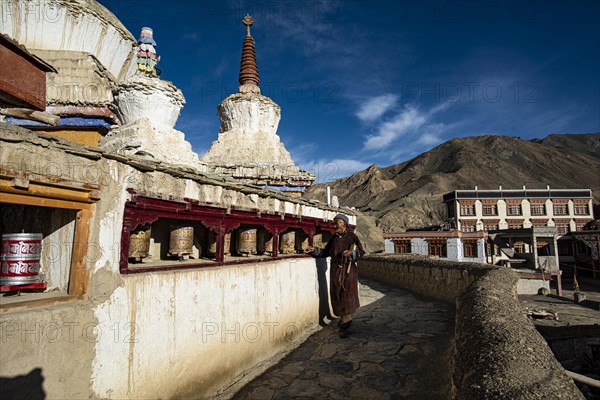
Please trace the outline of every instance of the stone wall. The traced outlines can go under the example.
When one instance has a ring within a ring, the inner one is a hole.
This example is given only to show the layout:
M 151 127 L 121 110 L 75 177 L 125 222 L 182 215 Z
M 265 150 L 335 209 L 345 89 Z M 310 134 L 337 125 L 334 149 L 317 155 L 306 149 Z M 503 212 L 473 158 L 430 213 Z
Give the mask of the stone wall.
M 543 338 L 524 314 L 514 297 L 518 277 L 511 269 L 491 267 L 483 264 L 451 262 L 412 256 L 382 255 L 371 255 L 362 258 L 359 263 L 359 275 L 390 283 L 412 291 L 456 304 L 455 346 L 452 369 L 455 392 L 454 398 L 464 400 L 495 399 L 580 399 L 584 398 L 556 359 Z
M 425 295 L 453 303 L 458 296 L 475 280 L 489 271 L 489 267 L 483 264 L 460 262 L 455 262 L 433 259 L 423 256 L 379 255 L 371 255 L 360 259 L 360 275 L 382 281 Z
M 261 373 L 257 366 L 302 341 L 318 327 L 318 300 L 316 271 L 312 259 L 292 259 L 268 263 L 139 274 L 121 276 L 109 266 L 95 272 L 92 277 L 90 293 L 82 299 L 36 307 L 23 307 L 0 315 L 0 349 L 3 361 L 0 365 L 0 375 L 4 378 L 25 375 L 35 368 L 40 368 L 44 379 L 43 388 L 48 398 L 88 398 L 92 396 L 105 399 L 141 398 L 207 398 L 226 389 L 243 376 Z
M 242 264 L 121 274 L 119 268 L 121 239 L 125 204 L 129 197 L 128 189 L 207 202 L 223 207 L 234 205 L 284 215 L 307 216 L 331 220 L 339 210 L 325 210 L 302 199 L 246 186 L 217 177 L 210 177 L 164 163 L 154 164 L 132 157 L 121 156 L 0 123 L 0 168 L 41 175 L 60 181 L 93 182 L 100 186 L 98 202 L 94 203 L 85 258 L 85 270 L 89 277 L 88 290 L 79 297 L 69 296 L 64 292 L 27 294 L 32 300 L 0 305 L 0 376 L 5 379 L 25 375 L 40 368 L 46 398 L 95 398 L 112 399 L 135 398 L 206 398 L 225 392 L 232 383 L 261 372 L 260 364 L 281 354 L 318 328 L 318 287 L 317 272 L 312 258 L 274 258 L 268 261 Z

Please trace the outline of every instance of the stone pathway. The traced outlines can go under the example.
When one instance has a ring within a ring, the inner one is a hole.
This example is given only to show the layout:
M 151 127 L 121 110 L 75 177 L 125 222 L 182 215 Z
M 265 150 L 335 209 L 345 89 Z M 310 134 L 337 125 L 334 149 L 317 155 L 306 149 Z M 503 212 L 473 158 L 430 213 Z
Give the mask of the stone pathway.
M 314 335 L 280 362 L 240 390 L 233 398 L 238 399 L 354 399 L 450 399 L 450 373 L 448 368 L 454 327 L 454 306 L 445 303 L 417 297 L 410 292 L 371 281 L 361 280 L 361 307 L 355 315 L 349 339 L 339 339 L 337 332 L 337 319 Z

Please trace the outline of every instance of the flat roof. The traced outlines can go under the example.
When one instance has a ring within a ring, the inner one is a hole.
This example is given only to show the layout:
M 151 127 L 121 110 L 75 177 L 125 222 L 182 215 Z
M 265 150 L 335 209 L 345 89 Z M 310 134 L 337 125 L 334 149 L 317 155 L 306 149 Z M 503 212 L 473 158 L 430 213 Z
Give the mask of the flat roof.
M 443 201 L 446 202 L 458 199 L 474 199 L 529 198 L 592 198 L 592 193 L 591 189 L 522 189 L 518 190 L 457 190 L 443 194 Z
M 385 239 L 422 238 L 434 238 L 439 237 L 452 238 L 450 237 L 459 238 L 484 238 L 488 236 L 488 232 L 484 231 L 467 232 L 463 232 L 456 230 L 450 231 L 412 231 L 397 233 L 384 233 L 383 236 Z

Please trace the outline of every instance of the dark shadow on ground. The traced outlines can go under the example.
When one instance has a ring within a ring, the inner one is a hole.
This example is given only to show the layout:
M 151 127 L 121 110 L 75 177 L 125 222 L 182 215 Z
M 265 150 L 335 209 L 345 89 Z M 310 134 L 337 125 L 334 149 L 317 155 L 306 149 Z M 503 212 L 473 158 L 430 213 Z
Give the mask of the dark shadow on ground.
M 599 301 L 587 300 L 587 299 L 577 303 L 580 305 L 587 308 L 600 312 L 600 303 Z
M 43 377 L 41 368 L 36 368 L 26 375 L 17 376 L 9 378 L 7 377 L 0 377 L 0 397 L 4 400 L 44 400 L 46 397 L 43 387 L 44 376 Z
M 316 264 L 318 284 L 319 304 L 319 325 L 324 326 L 328 325 L 325 319 L 334 320 L 330 310 L 329 299 L 329 288 L 327 278 L 326 276 L 328 267 L 327 260 L 326 258 L 315 258 Z

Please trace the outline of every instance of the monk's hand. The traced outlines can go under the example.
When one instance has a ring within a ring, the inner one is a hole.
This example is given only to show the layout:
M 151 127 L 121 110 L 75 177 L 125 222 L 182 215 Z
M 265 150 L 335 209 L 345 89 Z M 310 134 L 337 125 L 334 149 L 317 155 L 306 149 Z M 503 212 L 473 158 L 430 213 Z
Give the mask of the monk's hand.
M 313 254 L 315 252 L 315 248 L 312 246 L 308 246 L 304 251 L 305 254 Z
M 346 250 L 342 253 L 344 257 L 351 257 L 352 255 L 352 251 L 350 250 Z

